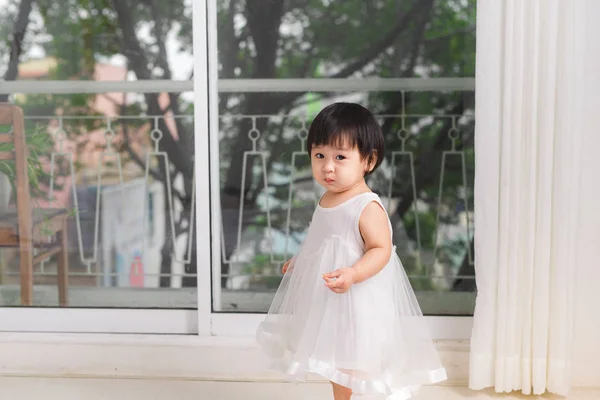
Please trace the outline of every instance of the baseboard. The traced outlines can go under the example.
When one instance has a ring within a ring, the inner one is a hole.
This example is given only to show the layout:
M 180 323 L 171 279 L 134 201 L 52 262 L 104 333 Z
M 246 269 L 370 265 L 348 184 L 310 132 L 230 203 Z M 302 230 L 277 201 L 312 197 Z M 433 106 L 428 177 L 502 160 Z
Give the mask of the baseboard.
M 170 335 L 60 334 L 11 333 L 0 333 L 0 376 L 74 377 L 97 378 L 169 379 L 225 381 L 285 381 L 282 375 L 267 368 L 265 360 L 261 356 L 253 338 L 207 337 Z M 469 342 L 462 340 L 443 340 L 435 342 L 449 377 L 442 385 L 466 386 L 468 381 Z M 320 377 L 313 377 L 313 381 L 321 381 Z

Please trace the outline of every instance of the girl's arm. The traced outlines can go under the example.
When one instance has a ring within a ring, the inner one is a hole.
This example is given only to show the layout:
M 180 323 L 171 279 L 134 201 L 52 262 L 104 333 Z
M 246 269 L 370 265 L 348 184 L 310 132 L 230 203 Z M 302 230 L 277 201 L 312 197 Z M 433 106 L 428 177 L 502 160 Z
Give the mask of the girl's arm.
M 361 215 L 359 222 L 359 228 L 365 244 L 366 252 L 352 267 L 356 272 L 353 283 L 360 283 L 379 273 L 389 261 L 391 255 L 392 243 L 387 215 L 378 202 L 371 202 L 366 206 Z
M 391 235 L 387 215 L 378 203 L 372 202 L 366 206 L 361 215 L 359 221 L 359 229 L 365 244 L 366 253 L 351 267 L 342 268 L 327 274 L 323 275 L 327 287 L 337 293 L 345 293 L 353 284 L 362 282 L 379 273 L 390 259 L 392 246 Z

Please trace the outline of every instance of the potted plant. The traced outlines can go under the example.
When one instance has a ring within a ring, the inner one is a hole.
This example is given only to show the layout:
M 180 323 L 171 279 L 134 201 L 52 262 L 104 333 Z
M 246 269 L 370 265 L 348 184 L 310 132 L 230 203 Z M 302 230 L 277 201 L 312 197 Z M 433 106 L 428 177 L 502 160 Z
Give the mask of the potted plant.
M 28 151 L 26 163 L 31 194 L 32 198 L 38 197 L 43 194 L 40 185 L 43 180 L 49 176 L 44 170 L 41 158 L 53 149 L 53 141 L 51 135 L 47 133 L 44 128 L 36 128 L 25 132 L 25 140 Z M 16 170 L 14 160 L 0 160 L 0 215 L 4 214 L 7 210 L 12 193 L 16 193 Z M 13 143 L 0 143 L 0 152 L 11 151 L 14 149 Z M 6 127 L 2 127 L 4 132 L 6 132 Z

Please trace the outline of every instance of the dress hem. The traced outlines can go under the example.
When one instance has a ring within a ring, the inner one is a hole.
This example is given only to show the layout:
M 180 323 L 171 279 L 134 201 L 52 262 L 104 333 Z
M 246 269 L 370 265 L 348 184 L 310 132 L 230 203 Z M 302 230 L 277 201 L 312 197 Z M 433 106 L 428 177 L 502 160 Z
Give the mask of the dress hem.
M 298 381 L 305 382 L 307 373 L 313 373 L 321 376 L 330 381 L 349 388 L 356 394 L 361 395 L 384 395 L 387 400 L 407 400 L 411 398 L 413 393 L 417 392 L 421 386 L 438 383 L 447 379 L 446 369 L 442 367 L 437 369 L 423 372 L 428 377 L 422 383 L 412 386 L 407 386 L 400 388 L 393 388 L 389 383 L 392 377 L 386 377 L 389 379 L 366 380 L 357 378 L 347 373 L 341 371 L 328 363 L 312 358 L 308 358 L 308 365 L 303 368 L 299 362 L 295 361 L 286 362 L 282 359 L 271 359 L 273 368 L 287 375 L 289 381 Z

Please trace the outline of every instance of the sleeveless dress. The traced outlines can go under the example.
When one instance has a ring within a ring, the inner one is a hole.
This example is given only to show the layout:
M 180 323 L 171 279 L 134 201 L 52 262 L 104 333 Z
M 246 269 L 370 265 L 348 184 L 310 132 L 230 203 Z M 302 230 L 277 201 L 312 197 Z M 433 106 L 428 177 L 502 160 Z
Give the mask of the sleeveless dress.
M 257 330 L 257 342 L 272 362 L 272 367 L 287 374 L 289 380 L 304 381 L 309 373 L 316 373 L 329 380 L 352 389 L 355 395 L 366 395 L 370 398 L 392 400 L 407 400 L 420 385 L 439 382 L 446 379 L 446 371 L 442 366 L 408 278 L 394 249 L 386 266 L 376 275 L 351 287 L 345 294 L 336 294 L 326 287 L 322 275 L 342 267 L 350 267 L 364 255 L 365 247 L 359 229 L 359 219 L 365 207 L 372 202 L 377 202 L 385 210 L 378 196 L 373 193 L 362 193 L 330 209 L 317 206 L 304 241 L 298 254 L 294 256 L 277 292 L 268 314 Z

